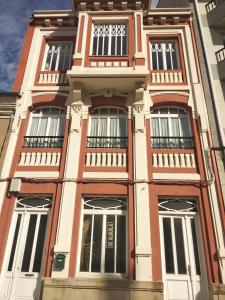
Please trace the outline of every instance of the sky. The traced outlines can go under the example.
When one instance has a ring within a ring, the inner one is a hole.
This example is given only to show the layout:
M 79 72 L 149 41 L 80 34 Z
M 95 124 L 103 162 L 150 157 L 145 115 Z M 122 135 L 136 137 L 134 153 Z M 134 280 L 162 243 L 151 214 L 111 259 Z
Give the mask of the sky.
M 34 10 L 57 9 L 72 9 L 71 0 L 0 0 L 0 91 L 11 91 L 11 87 L 15 78 L 16 71 L 21 50 L 23 45 L 24 39 L 25 34 L 28 23 L 29 18 L 32 14 Z M 155 6 L 158 0 L 153 0 L 153 6 Z

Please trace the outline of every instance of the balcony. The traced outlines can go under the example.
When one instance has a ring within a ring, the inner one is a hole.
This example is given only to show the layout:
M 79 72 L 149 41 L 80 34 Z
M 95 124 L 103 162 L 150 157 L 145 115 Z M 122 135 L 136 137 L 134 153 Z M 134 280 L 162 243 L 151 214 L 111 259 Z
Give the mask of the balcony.
M 24 143 L 23 148 L 20 154 L 19 163 L 19 167 L 32 167 L 36 166 L 39 167 L 46 167 L 44 166 L 53 167 L 60 167 L 61 155 L 63 144 L 64 137 L 59 137 L 53 136 L 55 137 L 37 136 L 25 136 L 24 139 Z
M 151 73 L 151 83 L 154 84 L 180 84 L 184 83 L 183 75 L 182 70 L 152 70 Z
M 192 137 L 168 137 L 154 136 L 156 137 L 152 137 L 151 142 L 152 144 L 152 148 L 165 149 L 194 149 L 194 138 Z
M 79 82 L 83 85 L 84 89 L 93 91 L 98 90 L 110 90 L 115 89 L 122 91 L 126 91 L 135 88 L 136 82 L 139 81 L 146 82 L 148 77 L 149 73 L 145 66 L 140 66 L 136 67 L 128 56 L 89 56 L 85 66 L 73 66 L 72 69 L 67 72 L 68 80 L 71 86 L 75 83 Z
M 125 171 L 127 167 L 127 137 L 87 137 L 87 146 L 85 158 L 85 163 L 86 171 L 92 171 L 94 166 L 98 168 L 101 167 L 101 170 L 107 171 L 110 167 L 111 169 L 116 168 L 115 170 Z
M 218 27 L 222 27 L 225 26 L 225 0 L 211 0 L 206 6 L 207 16 L 208 18 L 208 22 L 210 26 Z
M 224 48 L 216 52 L 216 56 L 218 65 L 218 70 L 220 78 L 221 79 L 225 79 L 225 46 Z
M 39 85 L 67 85 L 68 83 L 66 72 L 52 71 L 40 71 L 37 77 L 36 84 Z
M 155 172 L 159 172 L 159 168 L 164 168 L 168 170 L 175 167 L 179 172 L 179 169 L 186 169 L 187 173 L 191 170 L 192 171 L 196 171 L 196 163 L 194 145 L 194 137 L 152 137 L 151 141 L 152 147 L 152 161 L 153 167 Z
M 62 136 L 25 136 L 24 139 L 24 144 L 23 148 L 62 148 L 63 144 L 64 137 Z

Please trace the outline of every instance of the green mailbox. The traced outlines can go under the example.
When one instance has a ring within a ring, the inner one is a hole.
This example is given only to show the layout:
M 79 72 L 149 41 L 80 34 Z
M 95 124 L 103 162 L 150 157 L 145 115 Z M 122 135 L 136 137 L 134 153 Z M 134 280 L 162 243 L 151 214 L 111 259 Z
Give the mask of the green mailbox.
M 60 271 L 64 269 L 65 265 L 65 260 L 66 256 L 63 254 L 57 254 L 55 257 L 54 264 L 54 268 L 56 271 Z

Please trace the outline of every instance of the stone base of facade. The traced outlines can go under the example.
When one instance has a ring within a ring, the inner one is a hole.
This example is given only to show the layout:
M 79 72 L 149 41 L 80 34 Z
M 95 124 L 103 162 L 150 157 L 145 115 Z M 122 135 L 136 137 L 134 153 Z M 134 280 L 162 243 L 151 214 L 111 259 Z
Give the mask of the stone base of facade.
M 62 279 L 44 278 L 42 285 L 42 296 L 39 298 L 42 300 L 79 300 L 83 299 L 88 300 L 154 300 L 163 300 L 163 282 L 142 282 L 123 280 L 93 279 L 88 278 L 86 279 Z
M 209 287 L 211 298 L 211 300 L 225 300 L 225 284 L 211 284 Z

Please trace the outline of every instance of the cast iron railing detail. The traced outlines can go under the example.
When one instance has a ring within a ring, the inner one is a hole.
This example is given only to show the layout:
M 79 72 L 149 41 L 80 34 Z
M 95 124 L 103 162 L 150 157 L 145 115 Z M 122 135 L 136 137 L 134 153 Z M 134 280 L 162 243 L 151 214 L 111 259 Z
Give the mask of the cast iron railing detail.
M 225 47 L 216 52 L 217 63 L 219 63 L 225 60 Z
M 87 148 L 111 148 L 126 149 L 127 147 L 127 137 L 98 137 L 91 136 L 87 137 Z
M 62 136 L 25 136 L 24 139 L 24 144 L 23 148 L 61 148 L 63 147 L 63 143 L 64 137 Z
M 151 140 L 152 148 L 167 149 L 194 149 L 194 138 L 192 137 L 165 137 L 155 136 L 151 138 Z
M 225 2 L 225 0 L 213 0 L 209 1 L 206 5 L 206 9 L 207 13 L 209 13 L 214 10 L 214 9 L 220 5 L 224 2 Z

